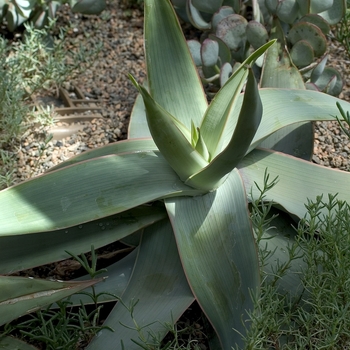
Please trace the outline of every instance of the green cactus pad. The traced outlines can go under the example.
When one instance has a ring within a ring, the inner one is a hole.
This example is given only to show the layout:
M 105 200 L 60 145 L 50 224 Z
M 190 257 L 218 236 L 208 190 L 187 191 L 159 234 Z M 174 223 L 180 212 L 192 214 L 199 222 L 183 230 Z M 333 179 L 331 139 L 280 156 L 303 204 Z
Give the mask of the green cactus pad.
M 42 28 L 47 24 L 48 18 L 49 16 L 48 11 L 39 11 L 41 12 L 37 12 L 33 18 L 31 20 L 34 24 L 36 28 Z
M 12 2 L 15 6 L 17 10 L 21 15 L 25 17 L 25 13 L 22 12 L 22 10 L 32 10 L 36 4 L 36 2 L 32 0 L 13 0 Z
M 309 82 L 308 82 L 304 84 L 306 85 L 305 86 L 307 90 L 318 91 L 320 91 L 317 86 L 313 83 Z
M 269 12 L 273 15 L 277 14 L 276 13 L 278 2 L 278 0 L 265 0 L 265 5 Z
M 202 68 L 202 72 L 205 79 L 204 78 L 204 83 L 206 83 L 210 82 L 216 84 L 218 87 L 219 85 L 219 80 L 220 76 L 219 73 L 221 72 L 217 71 L 217 70 L 215 66 L 204 66 L 203 64 Z
M 191 0 L 188 0 L 186 9 L 188 17 L 192 25 L 193 25 L 197 28 L 203 30 L 212 28 L 211 27 L 211 23 L 206 22 L 205 20 L 198 9 L 194 6 L 193 5 Z
M 269 36 L 265 26 L 260 23 L 256 21 L 250 21 L 247 26 L 246 29 L 246 35 L 247 39 L 252 46 L 255 50 L 262 46 L 263 45 L 268 42 L 269 38 Z
M 188 40 L 187 43 L 188 46 L 192 56 L 194 62 L 197 67 L 202 65 L 201 56 L 201 44 L 196 40 Z
M 233 14 L 223 19 L 218 23 L 216 32 L 216 36 L 223 40 L 226 44 L 231 50 L 238 51 L 245 46 L 246 38 L 246 27 L 248 22 L 245 18 L 237 14 Z
M 222 4 L 222 6 L 228 6 L 233 8 L 235 13 L 239 13 L 241 9 L 242 3 L 241 5 L 241 0 L 224 0 Z
M 310 1 L 309 9 L 309 13 L 313 13 L 316 14 L 328 10 L 333 6 L 334 0 L 320 0 L 318 1 Z
M 215 41 L 208 38 L 203 41 L 201 48 L 201 56 L 202 62 L 204 66 L 215 66 L 217 63 L 219 55 L 219 44 Z
M 206 13 L 214 14 L 220 7 L 222 3 L 222 0 L 204 0 L 206 1 L 200 0 L 192 0 L 192 5 L 198 9 L 196 10 Z
M 301 16 L 305 15 L 309 13 L 309 6 L 310 0 L 296 0 L 299 6 L 299 12 Z
M 323 72 L 325 68 L 328 58 L 328 57 L 329 56 L 325 55 L 316 66 L 312 71 L 310 78 L 310 80 L 313 84 L 314 83 L 319 79 Z
M 291 24 L 295 21 L 297 17 L 299 12 L 299 8 L 298 3 L 294 0 L 283 0 L 285 1 L 280 1 L 277 7 L 276 12 L 277 17 L 283 22 L 290 24 Z
M 341 93 L 343 85 L 342 79 L 340 73 L 334 68 L 330 67 L 326 67 L 323 71 L 321 76 L 319 78 L 314 84 L 318 87 L 319 90 L 331 95 L 336 96 L 337 96 Z
M 320 28 L 313 24 L 303 22 L 299 22 L 294 25 L 289 32 L 288 37 L 293 46 L 297 41 L 304 40 L 308 41 L 313 48 L 316 57 L 322 56 L 325 52 L 327 48 L 327 41 L 325 36 L 322 32 Z
M 228 6 L 223 6 L 213 15 L 211 23 L 212 23 L 212 27 L 213 31 L 216 31 L 217 25 L 222 19 L 234 13 L 233 8 Z
M 342 18 L 345 14 L 347 7 L 347 2 L 344 0 L 333 0 L 332 2 L 332 6 L 327 10 L 318 14 L 322 17 L 331 25 L 337 24 Z
M 312 63 L 314 60 L 314 52 L 312 47 L 307 40 L 299 40 L 292 48 L 290 54 L 292 60 L 294 64 L 295 65 L 299 68 L 305 67 Z
M 217 42 L 219 46 L 219 58 L 221 62 L 221 66 L 226 63 L 226 62 L 231 63 L 232 57 L 231 52 L 227 45 L 220 39 L 216 36 L 212 34 L 209 34 L 208 38 Z
M 222 87 L 224 85 L 231 75 L 233 70 L 231 64 L 227 62 L 221 67 L 220 74 L 220 86 Z
M 314 14 L 309 14 L 304 16 L 298 20 L 298 22 L 302 22 L 311 23 L 315 25 L 319 28 L 320 28 L 323 34 L 326 35 L 330 32 L 330 27 L 328 23 L 325 19 L 318 15 Z

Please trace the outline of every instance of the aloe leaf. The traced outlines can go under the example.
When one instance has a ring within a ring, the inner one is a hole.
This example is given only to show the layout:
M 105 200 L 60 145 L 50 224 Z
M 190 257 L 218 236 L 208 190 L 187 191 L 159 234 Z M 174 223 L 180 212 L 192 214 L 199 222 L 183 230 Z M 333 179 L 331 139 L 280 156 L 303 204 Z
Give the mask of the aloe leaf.
M 259 148 L 264 148 L 271 149 L 300 158 L 306 160 L 311 161 L 313 155 L 314 147 L 314 127 L 312 123 L 307 122 L 305 123 L 299 123 L 291 124 L 278 130 L 278 131 L 272 134 L 263 141 L 259 143 Z
M 145 26 L 144 30 L 147 71 L 147 75 L 149 80 L 150 94 L 161 106 L 182 123 L 190 130 L 191 118 L 197 127 L 198 127 L 208 105 L 206 99 L 199 75 L 193 61 L 181 28 L 171 4 L 169 0 L 145 0 Z
M 98 299 L 99 303 L 115 301 L 118 299 L 115 297 L 123 294 L 129 282 L 138 254 L 138 248 L 136 248 L 124 258 L 106 268 L 107 272 L 99 274 L 99 278 L 106 278 L 100 283 L 94 286 L 95 293 L 100 295 Z M 70 296 L 69 300 L 72 305 L 81 305 L 81 301 L 85 305 L 95 303 L 87 294 L 77 293 Z M 75 281 L 83 281 L 89 279 L 88 275 L 75 279 Z M 87 292 L 91 292 L 88 289 Z
M 136 303 L 132 314 L 120 301 L 114 308 L 103 325 L 113 327 L 114 333 L 107 330 L 101 330 L 88 346 L 87 350 L 117 350 L 121 349 L 136 350 L 141 348 L 131 340 L 141 342 L 140 337 L 141 333 L 147 341 L 152 342 L 152 335 L 160 339 L 167 333 L 166 322 L 171 323 L 175 322 L 191 303 L 194 299 L 183 272 L 176 246 L 171 226 L 168 219 L 145 229 L 139 248 L 139 253 L 130 281 L 124 294 L 120 296 L 126 307 Z M 140 329 L 140 335 L 135 329 L 132 316 Z M 115 334 L 119 334 L 116 341 Z M 120 343 L 123 342 L 124 348 Z
M 204 142 L 202 137 L 201 136 L 199 128 L 198 130 L 198 138 L 195 149 L 202 155 L 205 160 L 209 161 L 210 156 L 206 146 Z
M 279 20 L 274 21 L 275 29 L 274 36 L 283 38 L 266 52 L 260 83 L 261 87 L 287 88 L 294 89 L 305 89 L 304 82 L 300 73 L 291 60 L 289 53 L 286 51 L 284 41 L 285 40 L 284 33 Z M 261 143 L 261 147 L 270 148 L 290 154 L 295 156 L 300 155 L 306 159 L 311 159 L 313 151 L 313 126 L 309 124 L 304 126 L 296 125 L 290 125 L 273 133 L 265 140 Z
M 73 282 L 51 281 L 20 277 L 0 276 L 0 325 L 7 323 L 23 315 L 37 310 L 44 306 L 66 297 L 70 295 L 95 284 L 101 281 L 101 279 L 92 280 L 81 282 Z
M 90 251 L 92 243 L 95 249 L 114 242 L 162 219 L 167 215 L 163 208 L 145 206 L 131 209 L 116 215 L 65 229 L 31 234 L 0 236 L 0 244 L 1 248 L 0 261 L 0 274 L 6 274 L 66 259 L 71 257 L 65 252 L 65 250 L 78 255 Z M 21 244 L 17 244 L 20 240 Z
M 296 90 L 267 88 L 259 90 L 261 100 L 264 107 L 264 111 L 260 125 L 249 149 L 249 151 L 258 146 L 266 137 L 285 126 L 290 124 L 311 121 L 334 120 L 339 111 L 336 106 L 337 101 L 341 105 L 344 110 L 350 110 L 350 103 L 332 96 L 315 91 L 307 90 L 300 91 Z M 237 109 L 243 103 L 241 97 Z
M 266 193 L 266 201 L 272 201 L 280 205 L 288 212 L 302 218 L 306 213 L 305 203 L 309 200 L 315 200 L 317 196 L 323 195 L 325 198 L 330 194 L 338 194 L 337 198 L 340 200 L 350 201 L 350 188 L 348 185 L 350 181 L 350 173 L 332 169 L 321 166 L 280 153 L 267 150 L 256 149 L 244 158 L 239 165 L 239 171 L 241 174 L 248 193 L 252 189 L 253 197 L 258 198 L 259 193 L 253 183 L 256 183 L 262 187 L 263 176 L 263 172 L 266 168 L 272 179 L 278 176 L 278 183 L 270 190 Z
M 167 123 L 170 124 L 174 124 L 177 128 L 188 141 L 192 140 L 191 139 L 191 134 L 190 130 L 182 123 L 174 117 L 155 101 L 145 87 L 139 85 L 133 76 L 129 75 L 130 79 L 134 85 L 139 91 L 142 96 L 144 102 L 146 113 L 147 122 L 150 129 L 152 135 L 152 129 L 154 134 L 162 129 L 157 124 L 164 123 L 162 126 Z M 191 121 L 191 129 L 192 127 L 193 121 Z
M 237 123 L 237 119 L 232 119 L 232 111 L 234 111 L 236 107 L 236 103 L 244 83 L 248 74 L 248 66 L 252 65 L 275 41 L 271 41 L 257 50 L 244 61 L 240 67 L 236 70 L 225 84 L 216 95 L 207 110 L 200 127 L 201 134 L 212 159 L 228 144 L 223 143 L 226 139 L 224 135 L 231 135 Z M 231 132 L 226 132 L 228 128 Z
M 135 139 L 119 141 L 114 143 L 109 144 L 105 146 L 87 151 L 73 157 L 69 159 L 64 162 L 59 164 L 54 167 L 49 169 L 48 172 L 56 170 L 84 161 L 104 156 L 111 155 L 116 155 L 125 153 L 138 152 L 154 151 L 158 150 L 156 145 L 152 138 L 143 138 L 141 139 Z
M 138 85 L 132 77 L 133 84 L 139 89 L 145 104 L 148 124 L 152 137 L 162 154 L 183 181 L 187 179 L 191 175 L 206 166 L 208 163 L 198 151 L 192 146 L 190 129 L 187 129 L 182 123 L 177 120 L 157 103 L 155 102 L 146 89 Z
M 39 349 L 18 339 L 10 336 L 5 336 L 7 337 L 0 338 L 0 349 L 3 350 L 37 350 Z
M 259 126 L 261 119 L 263 109 L 259 95 L 258 88 L 252 70 L 250 70 L 242 107 L 240 112 L 235 130 L 230 141 L 224 150 L 220 153 L 210 162 L 208 166 L 188 179 L 185 183 L 197 188 L 205 188 L 212 189 L 219 184 L 220 179 L 230 172 L 239 162 L 246 153 Z
M 141 94 L 138 95 L 133 106 L 130 118 L 128 129 L 128 134 L 127 139 L 143 138 L 147 138 L 145 137 L 151 138 L 151 134 L 148 127 L 146 115 L 145 106 Z M 148 90 L 148 85 L 144 83 L 143 86 Z
M 201 192 L 184 185 L 159 152 L 149 152 L 128 153 L 118 156 L 113 155 L 90 160 L 52 172 L 4 190 L 0 192 L 0 201 L 2 205 L 0 216 L 1 236 L 49 231 L 73 226 L 122 212 L 150 201 L 176 195 L 196 195 Z
M 297 247 L 294 252 L 294 256 L 293 260 L 290 260 L 290 250 L 296 243 L 297 232 L 292 225 L 293 221 L 288 214 L 285 213 L 272 207 L 269 214 L 268 218 L 272 217 L 272 215 L 277 215 L 265 230 L 259 243 L 259 247 L 265 252 L 271 252 L 264 261 L 263 271 L 264 271 L 268 283 L 275 285 L 280 293 L 284 295 L 288 294 L 291 299 L 295 298 L 299 298 L 303 291 L 302 277 L 303 277 L 302 271 L 307 268 L 307 264 L 303 257 L 303 253 L 300 247 Z M 276 268 L 288 265 L 288 267 L 281 278 L 276 279 Z
M 246 311 L 253 308 L 249 290 L 256 291 L 259 287 L 259 266 L 255 241 L 252 230 L 244 187 L 237 170 L 233 170 L 225 182 L 214 192 L 192 198 L 178 197 L 171 199 L 166 199 L 166 207 L 174 230 L 180 256 L 184 270 L 191 288 L 197 300 L 218 334 L 223 349 L 229 349 L 237 343 L 242 345 L 242 334 L 246 333 L 242 320 L 246 320 Z

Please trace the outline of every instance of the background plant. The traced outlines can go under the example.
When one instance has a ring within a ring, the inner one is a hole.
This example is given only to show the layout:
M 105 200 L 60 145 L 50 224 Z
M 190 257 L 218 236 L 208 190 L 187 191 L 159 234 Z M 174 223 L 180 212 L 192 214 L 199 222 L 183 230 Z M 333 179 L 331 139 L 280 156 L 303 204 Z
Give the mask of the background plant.
M 6 22 L 8 30 L 13 31 L 26 21 L 30 22 L 37 28 L 42 28 L 50 23 L 48 22 L 54 19 L 58 8 L 64 4 L 69 4 L 73 12 L 76 12 L 89 15 L 92 14 L 99 14 L 105 9 L 106 5 L 105 0 L 97 0 L 93 1 L 89 0 L 0 0 L 0 19 Z
M 256 148 L 268 137 L 284 126 L 299 122 L 335 119 L 337 101 L 346 110 L 349 104 L 332 96 L 313 91 L 299 90 L 258 89 L 251 66 L 274 42 L 269 42 L 248 57 L 229 79 L 208 106 L 201 82 L 170 2 L 147 0 L 145 4 L 145 42 L 148 82 L 148 89 L 133 82 L 141 94 L 135 104 L 129 130 L 129 139 L 84 153 L 56 167 L 44 175 L 0 192 L 1 255 L 0 270 L 2 274 L 67 258 L 66 247 L 74 254 L 89 250 L 92 241 L 97 248 L 118 240 L 136 248 L 128 256 L 108 268 L 109 277 L 103 285 L 96 285 L 96 291 L 108 292 L 100 301 L 107 301 L 112 294 L 124 301 L 114 307 L 104 324 L 114 329 L 114 333 L 103 330 L 89 344 L 88 349 L 135 349 L 140 328 L 146 336 L 162 338 L 168 330 L 163 325 L 178 319 L 195 298 L 216 330 L 213 347 L 227 349 L 234 346 L 242 346 L 247 325 L 241 322 L 247 318 L 246 310 L 253 310 L 250 292 L 259 291 L 260 273 L 256 244 L 247 203 L 259 197 L 266 181 L 266 167 L 272 180 L 278 177 L 278 183 L 266 193 L 265 200 L 286 211 L 274 235 L 268 242 L 277 255 L 264 267 L 267 271 L 276 269 L 276 262 L 289 260 L 288 243 L 281 228 L 289 227 L 295 217 L 303 218 L 307 211 L 303 204 L 319 195 L 339 192 L 339 200 L 350 200 L 350 190 L 347 185 L 350 174 L 321 167 L 279 152 Z M 287 273 L 275 285 L 293 296 L 300 296 L 301 274 Z M 17 316 L 3 307 L 13 295 L 1 295 L 3 302 L 0 306 L 1 323 L 5 323 Z M 20 283 L 16 277 L 0 278 L 0 287 Z M 37 294 L 31 301 L 38 308 L 48 301 Z M 294 259 L 288 271 L 301 271 L 301 260 Z M 24 313 L 34 307 L 24 302 L 15 309 L 19 313 Z M 78 304 L 86 299 L 72 295 L 71 302 Z M 45 281 L 46 293 L 51 294 L 54 287 Z M 132 318 L 125 305 L 135 305 Z M 40 280 L 30 280 L 25 283 L 40 283 Z M 60 300 L 62 295 L 52 296 Z M 240 94 L 245 85 L 245 94 Z
M 269 40 L 277 39 L 278 43 L 268 51 L 264 59 L 258 60 L 258 65 L 262 67 L 260 81 L 261 87 L 271 87 L 279 85 L 281 81 L 300 89 L 304 84 L 309 89 L 316 89 L 336 96 L 340 94 L 342 87 L 342 80 L 338 71 L 330 67 L 326 67 L 327 57 L 327 41 L 326 37 L 330 30 L 330 25 L 336 24 L 343 18 L 346 8 L 345 0 L 338 0 L 334 2 L 286 0 L 280 1 L 227 1 L 217 0 L 211 1 L 173 0 L 174 6 L 181 17 L 203 31 L 200 41 L 190 40 L 189 45 L 197 66 L 201 67 L 204 82 L 211 83 L 222 86 L 235 69 L 237 63 L 241 63 L 253 49 L 257 49 Z
M 289 238 L 297 236 L 297 240 L 290 240 L 288 248 L 289 258 L 285 262 L 281 261 L 279 266 L 271 273 L 262 270 L 262 289 L 260 297 L 255 298 L 255 310 L 250 316 L 252 325 L 246 338 L 245 349 L 296 349 L 309 348 L 342 349 L 347 347 L 350 341 L 349 326 L 349 310 L 344 301 L 348 296 L 347 282 L 349 278 L 349 256 L 346 252 L 349 244 L 349 205 L 330 195 L 326 198 L 319 197 L 314 201 L 309 201 L 306 205 L 307 213 L 301 221 L 295 224 L 294 233 L 291 227 L 286 234 Z M 269 259 L 276 259 L 275 251 L 267 249 L 267 240 L 274 236 L 276 229 L 274 225 L 278 220 L 278 215 L 284 215 L 273 210 L 274 217 L 270 211 L 271 204 L 257 200 L 253 204 L 252 213 L 260 249 L 260 262 L 263 267 L 268 263 Z M 303 261 L 303 270 L 302 283 L 303 293 L 297 298 L 291 298 L 289 294 L 282 292 L 276 287 L 276 283 L 287 273 L 296 273 L 290 270 L 293 260 Z
M 53 21 L 46 29 L 36 29 L 26 23 L 26 32 L 23 41 L 14 42 L 10 43 L 0 36 L 0 70 L 1 74 L 0 85 L 1 100 L 0 109 L 0 189 L 13 184 L 13 172 L 16 166 L 16 157 L 20 139 L 37 123 L 43 126 L 53 124 L 53 113 L 49 110 L 33 111 L 30 105 L 32 102 L 31 97 L 46 90 L 58 89 L 67 79 L 72 78 L 82 72 L 94 60 L 101 48 L 100 44 L 90 50 L 80 45 L 74 50 L 67 52 L 65 48 L 65 30 L 61 27 L 57 37 L 51 35 L 54 25 Z
M 13 334 L 18 336 L 22 339 L 34 344 L 44 344 L 45 348 L 55 350 L 62 349 L 85 348 L 95 334 L 103 328 L 99 321 L 102 305 L 98 306 L 98 300 L 101 295 L 96 293 L 93 285 L 91 285 L 92 292 L 85 291 L 81 293 L 90 298 L 95 307 L 89 308 L 82 304 L 76 307 L 72 307 L 72 302 L 68 299 L 59 302 L 55 305 L 51 304 L 43 310 L 40 310 L 29 316 L 27 320 L 6 325 L 3 332 L 8 335 Z M 93 245 L 91 248 L 91 265 L 87 258 L 83 253 L 80 257 L 74 254 L 70 254 L 75 260 L 79 262 L 92 279 L 107 270 L 97 270 L 97 258 Z
M 341 43 L 345 50 L 349 58 L 350 52 L 350 34 L 349 30 L 350 14 L 350 5 L 348 1 L 347 3 L 347 8 L 345 13 L 341 21 L 335 26 L 334 31 L 334 36 L 337 41 Z

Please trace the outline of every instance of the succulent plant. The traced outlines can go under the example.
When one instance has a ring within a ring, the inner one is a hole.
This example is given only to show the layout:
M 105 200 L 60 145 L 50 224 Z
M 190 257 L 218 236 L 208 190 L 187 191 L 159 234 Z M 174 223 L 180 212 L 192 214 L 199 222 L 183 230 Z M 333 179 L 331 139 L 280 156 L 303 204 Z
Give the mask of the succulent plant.
M 11 31 L 13 31 L 27 20 L 32 21 L 37 28 L 41 28 L 48 23 L 49 19 L 53 19 L 59 6 L 65 3 L 69 3 L 73 12 L 77 12 L 85 14 L 97 14 L 103 11 L 106 5 L 105 0 L 60 0 L 56 1 L 52 0 L 41 1 L 37 0 L 0 0 L 0 19 L 5 20 L 7 24 L 7 28 Z
M 0 192 L 0 317 L 0 325 L 94 283 L 90 281 L 67 283 L 2 275 L 67 258 L 66 249 L 75 254 L 90 251 L 92 241 L 96 248 L 120 240 L 136 248 L 123 259 L 108 267 L 108 279 L 96 286 L 96 291 L 106 302 L 119 300 L 103 324 L 115 330 L 102 329 L 88 346 L 89 350 L 139 349 L 141 340 L 150 341 L 163 338 L 168 330 L 167 324 L 172 324 L 196 298 L 215 329 L 218 342 L 214 349 L 229 349 L 236 344 L 242 347 L 246 325 L 246 311 L 253 308 L 251 295 L 260 288 L 259 262 L 247 203 L 261 195 L 259 190 L 269 183 L 266 168 L 272 179 L 280 180 L 263 198 L 296 217 L 303 218 L 306 213 L 305 202 L 322 194 L 339 193 L 339 200 L 350 201 L 349 173 L 326 168 L 269 150 L 258 148 L 263 140 L 284 126 L 298 122 L 332 120 L 337 112 L 336 101 L 343 110 L 349 110 L 350 103 L 313 91 L 266 89 L 258 90 L 250 65 L 268 49 L 279 45 L 270 42 L 258 49 L 239 67 L 209 105 L 169 0 L 145 0 L 145 48 L 148 88 L 139 85 L 132 79 L 140 93 L 133 110 L 129 127 L 128 139 L 83 153 L 57 166 L 46 174 Z M 289 256 L 288 245 L 293 236 L 287 237 L 285 228 L 294 223 L 287 214 L 281 220 L 267 242 L 266 250 L 274 253 L 265 268 L 271 271 Z M 303 259 L 293 259 L 292 273 L 288 273 L 276 283 L 283 292 L 300 297 L 300 280 Z M 4 337 L 0 339 L 0 348 L 11 349 L 8 345 L 12 338 Z M 70 300 L 78 305 L 87 295 L 74 295 Z M 220 44 L 208 43 L 217 54 Z M 211 65 L 216 55 L 206 58 Z M 246 82 L 245 94 L 239 93 Z
M 340 93 L 342 85 L 340 74 L 333 69 L 326 69 L 323 64 L 324 56 L 327 50 L 327 43 L 326 36 L 330 30 L 330 25 L 339 22 L 345 13 L 346 5 L 345 0 L 324 1 L 284 0 L 253 0 L 243 3 L 238 0 L 225 1 L 219 0 L 196 1 L 192 0 L 175 0 L 174 6 L 180 17 L 190 22 L 196 27 L 204 31 L 200 42 L 189 41 L 189 46 L 197 66 L 202 68 L 202 81 L 222 86 L 235 69 L 235 63 L 243 62 L 246 57 L 254 50 L 258 49 L 270 39 L 276 38 L 280 43 L 278 51 L 274 50 L 275 60 L 279 57 L 285 57 L 284 64 L 287 70 L 295 66 L 303 76 L 306 88 L 310 88 L 336 95 Z M 314 61 L 321 58 L 322 74 L 318 72 L 312 75 L 312 70 L 319 66 Z M 248 14 L 253 19 L 247 21 Z M 286 67 L 285 60 L 290 61 Z M 260 67 L 264 64 L 260 59 Z M 248 13 L 251 8 L 252 14 Z M 314 77 L 310 81 L 310 76 Z

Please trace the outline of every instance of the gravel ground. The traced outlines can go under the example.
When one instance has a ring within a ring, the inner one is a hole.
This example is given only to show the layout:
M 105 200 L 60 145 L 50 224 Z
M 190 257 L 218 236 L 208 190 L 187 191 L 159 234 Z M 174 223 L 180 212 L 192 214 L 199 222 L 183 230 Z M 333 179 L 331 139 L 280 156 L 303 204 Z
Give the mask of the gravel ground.
M 128 72 L 134 75 L 139 82 L 143 81 L 145 69 L 143 49 L 143 15 L 138 9 L 126 10 L 122 9 L 119 1 L 113 0 L 108 2 L 107 9 L 99 16 L 83 16 L 79 14 L 72 14 L 68 7 L 64 6 L 58 11 L 58 26 L 67 26 L 71 28 L 67 31 L 66 46 L 68 51 L 74 48 L 77 42 L 92 48 L 98 43 L 103 43 L 103 47 L 97 59 L 90 68 L 74 80 L 66 82 L 63 87 L 69 92 L 73 91 L 73 86 L 79 87 L 87 99 L 98 99 L 103 101 L 97 104 L 102 108 L 101 117 L 88 122 L 81 123 L 81 130 L 69 137 L 57 140 L 57 137 L 46 145 L 44 152 L 40 155 L 40 146 L 44 143 L 47 127 L 33 130 L 24 136 L 18 150 L 16 176 L 16 182 L 20 182 L 43 172 L 49 168 L 69 158 L 86 150 L 98 147 L 126 138 L 128 123 L 133 104 L 137 94 L 127 76 Z
M 103 47 L 95 63 L 75 80 L 68 82 L 63 87 L 70 92 L 74 85 L 80 87 L 87 99 L 102 99 L 100 105 L 102 109 L 101 116 L 88 123 L 82 123 L 81 130 L 69 137 L 53 140 L 47 144 L 46 148 L 40 156 L 40 146 L 43 142 L 42 130 L 35 130 L 24 137 L 18 152 L 18 166 L 16 170 L 16 182 L 20 182 L 28 178 L 39 174 L 51 167 L 69 158 L 86 150 L 102 146 L 126 137 L 128 123 L 131 111 L 136 95 L 136 91 L 127 77 L 127 73 L 132 73 L 141 83 L 145 75 L 145 69 L 143 49 L 143 14 L 138 9 L 126 10 L 121 9 L 121 1 L 113 0 L 108 3 L 107 9 L 101 16 L 84 16 L 71 13 L 66 7 L 62 7 L 59 13 L 59 25 L 70 25 L 67 37 L 67 51 L 78 41 L 91 48 L 99 42 L 103 42 Z M 324 122 L 315 124 L 315 143 L 313 161 L 319 164 L 345 170 L 349 170 L 350 141 L 335 122 Z M 344 78 L 344 91 L 340 97 L 350 101 L 350 90 L 348 72 L 349 59 L 344 50 L 333 42 L 330 46 L 330 62 L 340 70 Z

